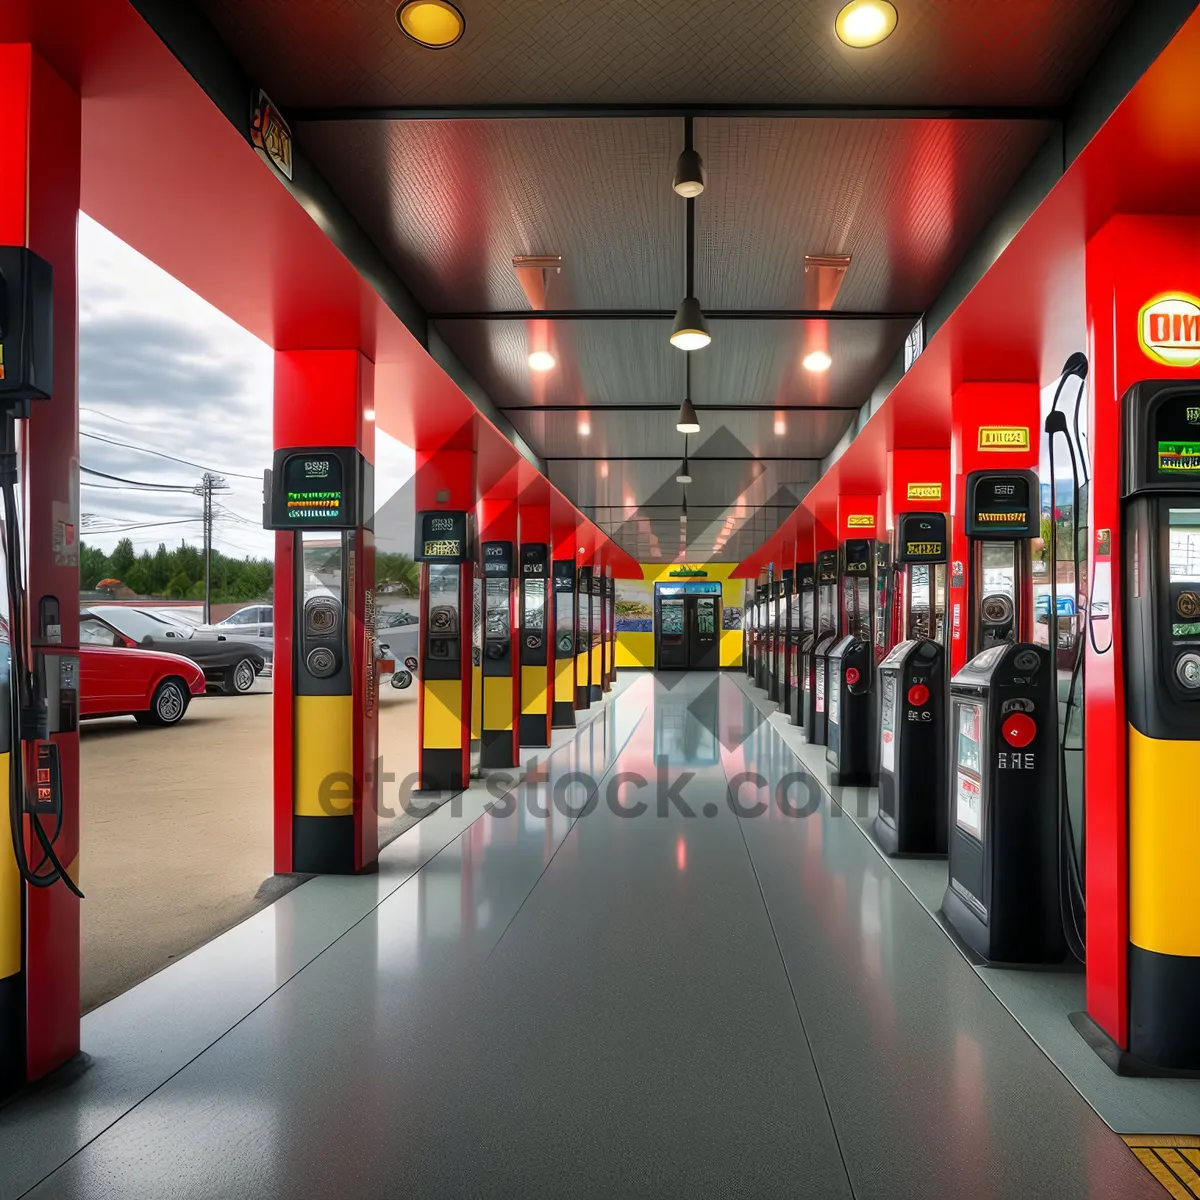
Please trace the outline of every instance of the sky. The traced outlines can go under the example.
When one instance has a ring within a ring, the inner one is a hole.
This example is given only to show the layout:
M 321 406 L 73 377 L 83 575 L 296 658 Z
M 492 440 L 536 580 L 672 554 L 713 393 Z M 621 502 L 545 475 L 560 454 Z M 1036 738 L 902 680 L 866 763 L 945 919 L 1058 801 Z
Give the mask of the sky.
M 230 556 L 272 557 L 274 535 L 262 529 L 262 472 L 271 462 L 272 349 L 88 217 L 81 215 L 79 239 L 81 480 L 82 540 L 110 551 L 121 537 L 129 537 L 138 551 L 185 541 L 202 544 L 201 499 L 192 493 L 207 469 L 224 477 L 229 489 L 218 497 L 214 547 Z M 382 504 L 413 475 L 413 454 L 408 448 L 379 431 L 376 458 L 377 504 Z

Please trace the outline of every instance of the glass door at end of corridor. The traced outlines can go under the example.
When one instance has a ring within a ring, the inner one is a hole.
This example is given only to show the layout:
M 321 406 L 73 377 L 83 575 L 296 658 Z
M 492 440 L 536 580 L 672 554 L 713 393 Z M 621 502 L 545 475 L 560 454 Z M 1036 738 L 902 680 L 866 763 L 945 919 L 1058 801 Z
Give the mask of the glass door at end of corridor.
M 688 644 L 685 614 L 685 596 L 659 596 L 658 601 L 658 650 L 656 667 L 660 669 L 686 669 L 688 665 Z

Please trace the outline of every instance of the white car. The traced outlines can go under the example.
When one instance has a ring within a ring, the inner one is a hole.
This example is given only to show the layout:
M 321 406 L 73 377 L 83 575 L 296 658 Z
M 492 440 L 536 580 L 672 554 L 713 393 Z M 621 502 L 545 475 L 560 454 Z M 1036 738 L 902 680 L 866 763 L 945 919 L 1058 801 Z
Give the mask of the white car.
M 242 608 L 220 622 L 197 626 L 201 632 L 224 634 L 229 637 L 256 645 L 263 653 L 269 665 L 273 660 L 273 606 L 268 605 L 252 605 Z

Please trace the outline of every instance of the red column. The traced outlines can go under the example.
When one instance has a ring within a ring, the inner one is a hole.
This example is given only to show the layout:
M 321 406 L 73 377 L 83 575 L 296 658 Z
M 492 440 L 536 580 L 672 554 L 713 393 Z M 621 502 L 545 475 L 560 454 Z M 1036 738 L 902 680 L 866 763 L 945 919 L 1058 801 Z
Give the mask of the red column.
M 275 651 L 273 668 L 275 871 L 349 873 L 373 868 L 378 854 L 378 691 L 374 639 L 374 534 L 369 526 L 351 530 L 313 533 L 277 531 L 274 589 Z M 283 351 L 276 353 L 274 380 L 274 448 L 354 447 L 372 464 L 374 457 L 374 364 L 356 349 Z M 344 554 L 342 568 L 323 566 L 342 587 L 348 668 L 347 682 L 321 689 L 308 688 L 294 649 L 300 638 L 303 580 L 314 574 L 310 565 L 296 562 L 301 539 L 326 561 Z
M 949 644 L 950 671 L 952 676 L 966 664 L 968 643 L 969 559 L 965 527 L 966 476 L 974 470 L 1024 470 L 1038 467 L 1040 440 L 1040 389 L 1035 382 L 977 382 L 960 384 L 952 395 L 951 469 L 952 473 L 951 511 L 951 562 L 949 596 L 950 639 Z M 1000 446 L 982 431 L 992 429 L 1018 430 L 1026 433 L 1024 445 Z M 1024 598 L 1024 611 L 1032 613 L 1032 592 Z
M 0 140 L 0 245 L 27 246 L 52 264 L 54 275 L 54 394 L 52 400 L 35 402 L 25 432 L 22 469 L 29 543 L 26 549 L 27 623 L 34 653 L 75 654 L 78 648 L 78 448 L 76 243 L 80 188 L 80 99 L 28 45 L 0 45 L 0 116 L 5 134 Z M 25 1081 L 37 1080 L 79 1051 L 80 971 L 80 901 L 60 882 L 48 888 L 28 888 L 20 882 L 7 830 L 0 838 L 0 1094 Z M 73 878 L 79 877 L 79 748 L 76 728 L 52 735 L 59 748 L 62 773 L 62 820 L 54 850 Z M 58 600 L 58 629 L 42 628 L 38 610 L 43 597 Z M 42 857 L 26 829 L 26 841 L 33 863 Z
M 487 638 L 483 662 L 482 765 L 486 768 L 519 765 L 520 672 L 519 668 L 518 585 L 514 570 L 520 561 L 516 468 L 480 500 L 480 544 L 484 548 L 483 565 L 485 576 L 485 630 L 496 618 L 493 611 L 499 601 L 507 606 L 507 647 L 494 638 Z M 492 577 L 487 549 L 509 549 L 506 561 L 514 572 L 506 578 Z

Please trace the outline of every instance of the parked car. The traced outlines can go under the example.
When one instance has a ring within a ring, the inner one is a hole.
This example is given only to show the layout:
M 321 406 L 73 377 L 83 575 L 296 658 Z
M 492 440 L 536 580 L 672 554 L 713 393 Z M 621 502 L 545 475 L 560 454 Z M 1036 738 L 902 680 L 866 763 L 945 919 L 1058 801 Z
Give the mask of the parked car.
M 273 658 L 273 605 L 252 605 L 242 608 L 221 621 L 197 626 L 198 632 L 224 634 L 231 638 L 257 646 L 269 663 Z
M 208 690 L 232 694 L 244 694 L 250 691 L 258 674 L 264 669 L 266 659 L 261 650 L 248 642 L 231 639 L 222 634 L 203 633 L 195 627 L 172 623 L 157 615 L 136 607 L 105 605 L 81 609 L 81 618 L 92 617 L 119 633 L 124 646 L 177 654 L 190 659 L 202 669 Z
M 80 618 L 80 714 L 83 719 L 132 714 L 139 723 L 163 726 L 173 725 L 181 721 L 193 696 L 205 694 L 206 686 L 204 673 L 195 662 L 176 654 L 156 652 L 129 646 L 127 638 L 101 619 L 84 611 Z

